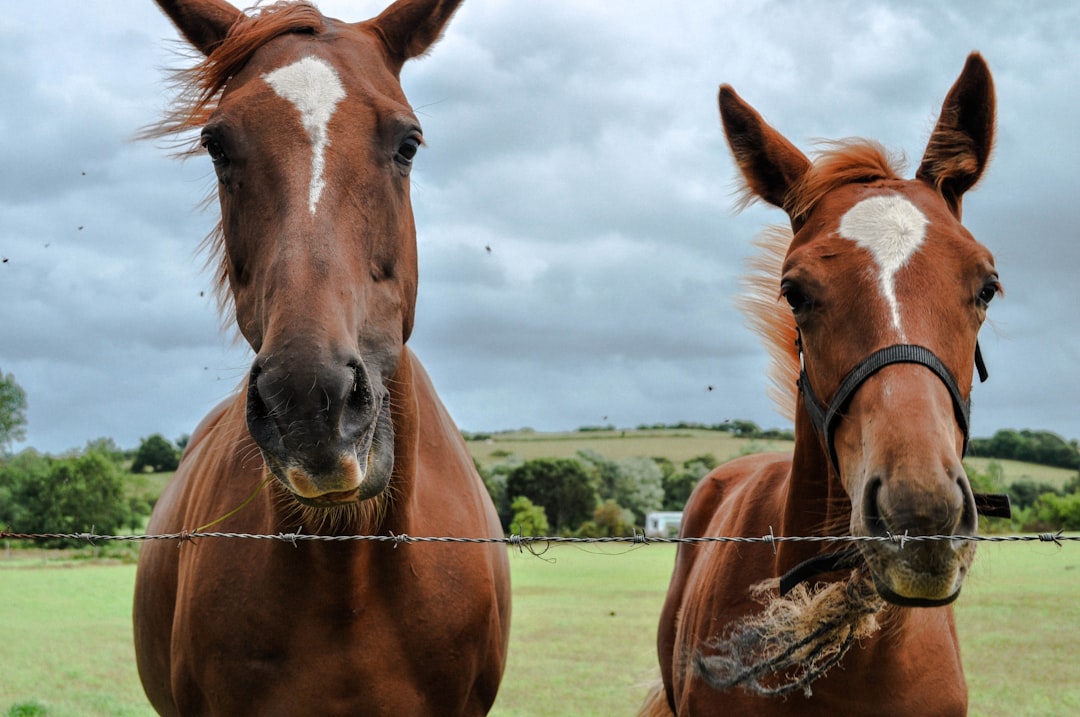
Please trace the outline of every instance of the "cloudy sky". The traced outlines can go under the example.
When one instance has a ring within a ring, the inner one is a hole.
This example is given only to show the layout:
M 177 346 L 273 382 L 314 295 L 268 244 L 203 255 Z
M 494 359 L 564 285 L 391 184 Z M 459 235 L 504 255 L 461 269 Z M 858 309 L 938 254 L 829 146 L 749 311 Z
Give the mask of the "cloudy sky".
M 432 55 L 405 67 L 404 87 L 424 126 L 426 142 L 412 176 L 422 275 L 413 345 L 462 429 L 477 431 L 525 427 L 554 431 L 583 425 L 750 419 L 766 426 L 786 426 L 766 396 L 765 353 L 732 304 L 752 239 L 762 226 L 785 218 L 764 205 L 734 212 L 734 172 L 718 123 L 716 86 L 727 81 L 803 149 L 819 138 L 872 136 L 917 164 L 943 98 L 973 48 L 986 55 L 996 78 L 999 103 L 998 145 L 990 171 L 965 204 L 966 225 L 995 253 L 1007 296 L 995 302 L 981 338 L 992 380 L 975 388 L 973 432 L 984 437 L 1003 427 L 1041 428 L 1080 438 L 1080 339 L 1077 292 L 1080 214 L 1076 169 L 1080 164 L 1080 3 L 717 1 L 467 0 Z M 161 69 L 177 65 L 175 31 L 150 1 L 84 2 L 4 3 L 0 23 L 0 371 L 13 374 L 29 396 L 27 445 L 55 453 L 104 435 L 129 448 L 154 431 L 178 438 L 241 382 L 253 355 L 221 328 L 197 246 L 216 218 L 196 206 L 215 182 L 208 158 L 174 161 L 162 147 L 131 137 L 158 117 L 168 98 Z M 354 21 L 378 13 L 380 2 L 323 0 L 324 13 Z

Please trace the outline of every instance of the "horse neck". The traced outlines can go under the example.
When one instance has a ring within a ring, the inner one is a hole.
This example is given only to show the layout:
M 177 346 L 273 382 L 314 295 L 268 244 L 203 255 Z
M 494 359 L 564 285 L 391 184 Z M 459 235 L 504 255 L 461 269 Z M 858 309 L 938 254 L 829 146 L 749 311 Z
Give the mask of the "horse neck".
M 804 408 L 800 396 L 795 423 L 795 443 L 785 499 L 781 534 L 788 536 L 842 535 L 847 533 L 850 520 L 850 502 L 838 478 L 830 468 L 819 437 Z M 822 543 L 782 543 L 777 550 L 781 566 L 789 567 L 822 552 L 833 549 Z
M 413 372 L 414 354 L 407 348 L 403 348 L 397 371 L 389 382 L 390 397 L 393 414 L 395 453 L 393 475 L 385 495 L 387 509 L 382 528 L 401 533 L 407 532 L 409 525 L 410 505 L 414 497 L 417 469 L 417 455 L 419 439 L 419 423 L 418 394 Z

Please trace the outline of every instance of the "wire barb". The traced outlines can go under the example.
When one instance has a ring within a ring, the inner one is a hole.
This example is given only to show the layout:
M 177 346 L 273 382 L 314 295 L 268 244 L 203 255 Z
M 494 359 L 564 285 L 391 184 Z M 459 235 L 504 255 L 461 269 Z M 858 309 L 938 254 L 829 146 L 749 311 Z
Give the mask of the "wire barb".
M 1056 533 L 1043 533 L 1039 534 L 1039 540 L 1045 542 L 1054 542 L 1058 547 L 1062 547 L 1063 529 L 1059 529 Z
M 774 557 L 777 553 L 776 542 L 776 537 L 774 533 L 773 525 L 770 525 L 768 535 L 762 537 L 763 542 L 767 543 L 771 547 Z

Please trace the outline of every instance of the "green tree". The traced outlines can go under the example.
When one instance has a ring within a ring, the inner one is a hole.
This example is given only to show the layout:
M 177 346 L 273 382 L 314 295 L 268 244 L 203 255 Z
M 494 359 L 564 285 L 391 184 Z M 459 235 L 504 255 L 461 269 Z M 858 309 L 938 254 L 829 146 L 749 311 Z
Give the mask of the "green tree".
M 1062 494 L 1080 493 L 1080 472 L 1078 474 L 1067 480 L 1062 488 Z
M 717 459 L 710 453 L 689 459 L 683 463 L 683 469 L 665 478 L 663 482 L 664 493 L 663 504 L 663 510 L 678 511 L 683 510 L 687 500 L 699 481 L 714 468 L 718 465 Z
M 95 452 L 103 455 L 119 466 L 123 463 L 125 455 L 124 450 L 119 447 L 112 438 L 104 437 L 99 438 L 88 441 L 82 453 L 90 453 Z
M 1028 520 L 1023 527 L 1027 530 L 1039 531 L 1066 530 L 1080 530 L 1080 493 L 1071 493 L 1064 496 L 1053 493 L 1047 493 L 1040 496 L 1032 507 Z
M 24 493 L 28 484 L 47 482 L 50 467 L 49 460 L 33 449 L 29 448 L 10 458 L 0 462 L 0 527 L 11 529 L 19 528 L 26 523 L 25 516 L 26 511 L 21 502 Z
M 592 520 L 583 524 L 579 532 L 582 537 L 615 537 L 633 535 L 635 521 L 633 512 L 623 508 L 611 499 L 605 501 L 595 509 Z
M 26 393 L 15 381 L 14 376 L 9 373 L 5 375 L 0 370 L 0 455 L 10 449 L 14 442 L 23 440 L 25 436 L 27 401 Z
M 79 456 L 52 459 L 30 456 L 20 461 L 22 454 L 2 467 L 0 473 L 7 474 L 14 464 L 18 474 L 11 476 L 16 487 L 10 497 L 14 507 L 8 523 L 20 532 L 35 533 L 78 533 L 92 531 L 101 534 L 113 533 L 132 523 L 131 505 L 124 494 L 121 474 L 116 464 L 100 452 L 89 452 Z M 48 541 L 53 545 L 61 545 L 64 541 Z
M 1063 495 L 1055 486 L 1045 482 L 1036 482 L 1028 478 L 1010 483 L 1007 489 L 1012 505 L 1017 509 L 1022 509 L 1034 505 L 1041 495 L 1051 493 Z
M 608 498 L 630 513 L 630 524 L 644 526 L 647 513 L 662 509 L 664 496 L 663 481 L 663 473 L 660 466 L 651 458 L 641 457 L 623 458 L 616 462 L 618 469 L 616 491 Z
M 597 504 L 596 488 L 592 476 L 578 460 L 564 458 L 542 458 L 527 461 L 515 468 L 507 475 L 507 495 L 528 497 L 535 505 L 543 507 L 551 527 L 557 531 L 572 531 L 591 516 Z
M 153 472 L 164 472 L 176 470 L 179 462 L 179 451 L 166 439 L 160 434 L 156 433 L 142 440 L 135 456 L 131 469 L 132 473 L 141 473 L 149 470 Z
M 663 468 L 655 459 L 643 457 L 630 457 L 616 461 L 608 460 L 593 449 L 577 451 L 579 460 L 594 471 L 600 501 L 612 501 L 631 512 L 630 524 L 644 525 L 644 518 L 647 513 L 661 508 L 663 501 Z
M 741 419 L 735 419 L 730 422 L 728 431 L 733 435 L 738 437 L 753 438 L 759 437 L 761 433 L 760 427 L 753 421 Z
M 511 502 L 512 517 L 510 523 L 511 529 L 524 536 L 543 536 L 548 533 L 550 527 L 543 507 L 536 505 L 525 496 L 519 496 Z

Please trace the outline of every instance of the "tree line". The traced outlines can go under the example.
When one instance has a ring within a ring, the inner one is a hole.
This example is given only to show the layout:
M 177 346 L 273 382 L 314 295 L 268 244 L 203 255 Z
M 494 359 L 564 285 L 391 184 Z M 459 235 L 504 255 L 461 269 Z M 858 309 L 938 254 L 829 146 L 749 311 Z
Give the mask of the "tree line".
M 47 456 L 30 449 L 0 461 L 0 528 L 23 533 L 80 533 L 93 531 L 99 534 L 116 534 L 126 530 L 137 531 L 149 515 L 151 507 L 148 501 L 127 495 L 125 474 L 110 440 L 90 442 L 85 450 L 61 457 Z M 79 543 L 70 540 L 49 539 L 40 542 L 46 547 L 65 547 Z
M 32 534 L 73 533 L 119 534 L 140 532 L 158 496 L 134 490 L 132 473 L 138 474 L 167 472 L 176 470 L 186 435 L 173 444 L 158 433 L 141 440 L 137 450 L 121 450 L 111 439 L 101 438 L 88 442 L 85 448 L 56 456 L 41 454 L 30 447 L 14 455 L 0 455 L 0 530 Z M 66 539 L 44 539 L 37 542 L 44 547 L 82 547 L 81 541 Z
M 1067 441 L 1057 434 L 1048 431 L 1023 429 L 1024 430 L 1003 429 L 998 431 L 990 438 L 974 438 L 970 440 L 969 450 L 971 455 L 991 458 L 1012 460 L 1071 469 L 1080 469 L 1080 445 L 1076 439 Z
M 1009 496 L 1012 509 L 1012 517 L 1009 521 L 980 518 L 980 532 L 1005 532 L 1009 530 L 1039 532 L 1062 530 L 1080 530 L 1080 473 L 1067 480 L 1060 488 L 1052 484 L 1027 478 L 1007 482 L 1001 465 L 992 459 L 985 470 L 981 472 L 964 464 L 974 492 L 1004 493 Z
M 509 460 L 488 470 L 476 465 L 497 509 L 505 532 L 527 535 L 548 535 L 598 537 L 629 535 L 644 528 L 647 513 L 660 510 L 681 511 L 696 484 L 718 464 L 711 453 L 693 458 L 678 466 L 666 458 L 635 458 L 610 460 L 589 449 L 571 458 L 540 458 L 522 461 L 510 455 Z M 1025 477 L 1007 483 L 1002 465 L 992 460 L 984 472 L 965 466 L 975 492 L 1006 493 L 1014 510 L 1011 520 L 981 519 L 980 532 L 1080 530 L 1080 472 L 1060 487 Z
M 719 463 L 711 453 L 696 457 L 677 465 L 667 458 L 636 457 L 610 460 L 593 450 L 581 450 L 572 458 L 542 458 L 520 461 L 513 456 L 490 469 L 476 465 L 496 507 L 505 531 L 532 535 L 551 534 L 596 537 L 629 535 L 642 526 L 648 513 L 661 510 L 681 511 L 696 483 Z

